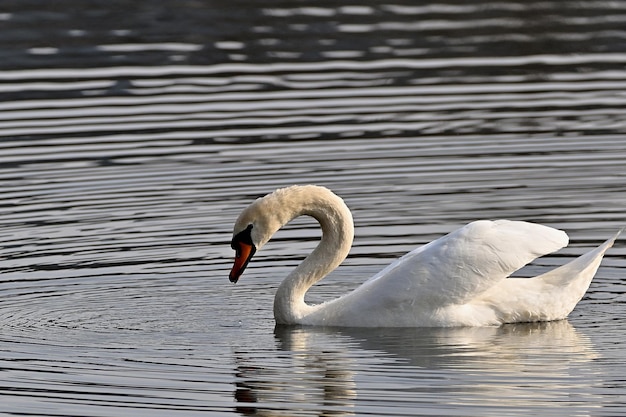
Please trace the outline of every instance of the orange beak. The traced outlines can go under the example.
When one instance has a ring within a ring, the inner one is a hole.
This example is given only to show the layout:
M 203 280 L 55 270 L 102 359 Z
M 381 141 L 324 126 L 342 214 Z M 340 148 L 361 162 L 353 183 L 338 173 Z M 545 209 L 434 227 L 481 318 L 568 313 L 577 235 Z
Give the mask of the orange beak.
M 256 251 L 255 246 L 247 243 L 242 242 L 238 242 L 232 246 L 236 251 L 235 260 L 229 276 L 229 280 L 235 284 L 244 271 L 248 264 L 250 260 Z

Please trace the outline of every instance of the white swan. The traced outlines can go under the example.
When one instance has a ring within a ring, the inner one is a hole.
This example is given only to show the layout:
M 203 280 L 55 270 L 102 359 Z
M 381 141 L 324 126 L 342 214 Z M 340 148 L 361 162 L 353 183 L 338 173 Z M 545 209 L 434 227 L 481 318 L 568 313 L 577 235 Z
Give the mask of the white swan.
M 562 266 L 535 278 L 506 278 L 512 273 L 537 257 L 553 252 L 567 245 L 567 233 L 549 227 L 520 221 L 476 221 L 413 251 L 400 258 L 351 292 L 339 298 L 317 305 L 309 305 L 303 300 L 307 290 L 341 263 L 350 251 L 354 233 L 352 215 L 343 200 L 326 188 L 308 185 L 283 188 L 256 200 L 242 212 L 236 222 L 231 246 L 236 250 L 235 262 L 229 277 L 231 282 L 237 282 L 251 258 L 284 224 L 301 215 L 310 215 L 320 222 L 323 234 L 320 243 L 306 259 L 282 281 L 276 293 L 274 304 L 274 316 L 278 324 L 290 324 L 355 327 L 434 327 L 499 325 L 506 323 L 560 320 L 567 316 L 586 292 L 606 250 L 611 247 L 619 232 L 597 248 Z

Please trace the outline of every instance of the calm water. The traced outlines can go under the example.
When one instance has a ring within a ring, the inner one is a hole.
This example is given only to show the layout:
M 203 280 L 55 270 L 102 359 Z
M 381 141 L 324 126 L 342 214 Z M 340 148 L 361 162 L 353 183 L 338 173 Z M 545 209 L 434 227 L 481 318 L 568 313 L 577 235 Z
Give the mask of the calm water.
M 228 283 L 232 254 L 229 245 L 234 218 L 252 199 L 278 187 L 298 183 L 325 184 L 343 197 L 353 211 L 357 228 L 353 250 L 344 264 L 310 292 L 309 301 L 318 302 L 349 291 L 396 257 L 477 218 L 504 218 L 535 221 L 567 230 L 571 246 L 517 272 L 527 277 L 568 261 L 609 237 L 626 223 L 626 1 L 394 2 L 223 1 L 103 2 L 101 6 L 66 0 L 45 4 L 21 0 L 4 2 L 0 9 L 0 234 L 0 415 L 101 416 L 190 416 L 194 415 L 329 416 L 359 415 L 422 416 L 626 416 L 626 251 L 623 237 L 608 253 L 588 293 L 567 321 L 475 329 L 274 329 L 272 298 L 279 281 L 313 249 L 320 234 L 313 220 L 296 220 L 259 253 L 238 285 Z

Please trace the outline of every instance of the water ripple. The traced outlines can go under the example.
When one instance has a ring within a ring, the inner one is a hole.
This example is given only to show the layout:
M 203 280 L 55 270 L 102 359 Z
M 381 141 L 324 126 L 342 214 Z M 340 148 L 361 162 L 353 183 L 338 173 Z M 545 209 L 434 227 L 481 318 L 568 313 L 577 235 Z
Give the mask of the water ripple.
M 624 6 L 618 2 L 501 2 L 416 4 L 403 0 L 388 4 L 300 4 L 217 1 L 210 9 L 197 4 L 124 2 L 124 9 L 93 5 L 86 9 L 69 0 L 52 8 L 6 5 L 0 51 L 0 237 L 1 413 L 27 415 L 233 415 L 562 415 L 604 415 L 624 411 L 623 384 L 625 250 L 620 240 L 607 255 L 589 292 L 566 322 L 487 329 L 405 330 L 274 329 L 272 302 L 277 283 L 314 248 L 320 233 L 314 221 L 303 218 L 287 226 L 256 258 L 237 287 L 228 282 L 231 224 L 245 204 L 273 189 L 299 182 L 326 185 L 343 197 L 355 215 L 355 244 L 345 264 L 307 294 L 309 302 L 322 302 L 350 290 L 401 254 L 477 218 L 507 218 L 540 222 L 567 230 L 571 246 L 516 273 L 521 276 L 536 275 L 585 252 L 624 226 L 626 184 Z M 45 33 L 39 42 L 29 38 L 31 33 Z

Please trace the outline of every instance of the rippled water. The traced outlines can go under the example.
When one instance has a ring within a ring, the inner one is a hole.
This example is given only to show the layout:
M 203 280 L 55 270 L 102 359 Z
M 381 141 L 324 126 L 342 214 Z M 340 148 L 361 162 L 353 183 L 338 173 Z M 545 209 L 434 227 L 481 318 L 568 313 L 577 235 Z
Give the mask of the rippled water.
M 354 246 L 346 263 L 312 290 L 308 298 L 313 303 L 343 294 L 405 252 L 480 217 L 536 221 L 567 230 L 571 246 L 518 272 L 522 277 L 541 272 L 589 250 L 626 224 L 626 34 L 625 2 L 418 2 L 401 0 L 393 3 L 194 1 L 80 3 L 64 0 L 48 5 L 25 1 L 6 2 L 0 12 L 3 36 L 0 40 L 0 203 L 0 414 L 65 416 L 174 415 L 419 415 L 480 416 L 529 415 L 610 416 L 626 414 L 626 252 L 623 237 L 608 253 L 588 293 L 567 321 L 480 329 L 274 329 L 272 302 L 275 286 L 315 245 L 320 233 L 312 220 L 297 220 L 258 254 L 239 284 L 232 286 L 227 279 L 233 253 L 229 246 L 234 218 L 253 198 L 290 183 L 317 183 L 335 189 L 353 210 L 357 229 Z

